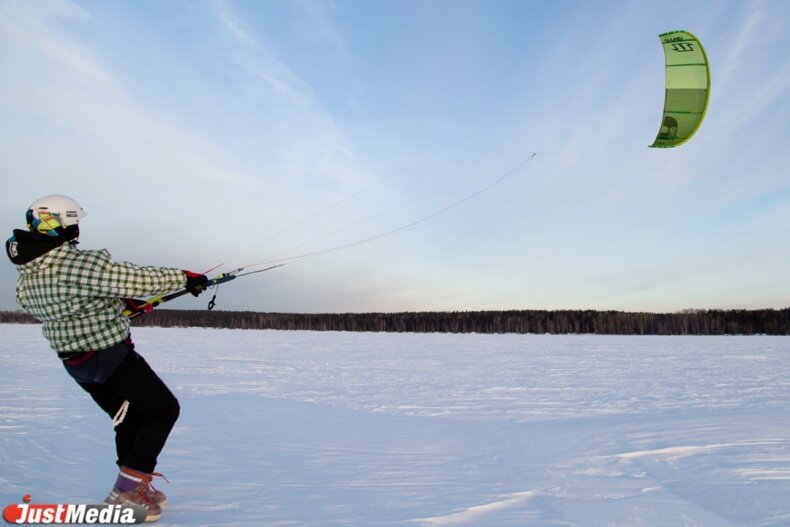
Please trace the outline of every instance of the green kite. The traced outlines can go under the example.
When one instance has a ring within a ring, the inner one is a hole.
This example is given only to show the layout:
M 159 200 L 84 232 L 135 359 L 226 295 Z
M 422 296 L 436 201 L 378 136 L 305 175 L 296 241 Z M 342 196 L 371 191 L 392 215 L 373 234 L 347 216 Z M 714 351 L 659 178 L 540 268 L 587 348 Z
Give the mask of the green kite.
M 705 115 L 709 99 L 710 83 L 710 73 L 707 57 L 700 41 L 689 32 L 680 30 L 659 35 L 664 49 L 666 69 L 666 90 L 662 124 L 655 140 L 651 147 L 668 148 L 679 146 L 689 140 L 699 127 Z

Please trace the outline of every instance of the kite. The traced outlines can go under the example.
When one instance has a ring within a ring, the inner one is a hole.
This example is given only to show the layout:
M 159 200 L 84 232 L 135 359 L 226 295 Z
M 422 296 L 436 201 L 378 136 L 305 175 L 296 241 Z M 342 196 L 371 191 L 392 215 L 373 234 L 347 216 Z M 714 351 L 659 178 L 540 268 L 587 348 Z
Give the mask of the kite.
M 689 140 L 698 129 L 705 116 L 708 103 L 710 87 L 710 73 L 707 57 L 700 41 L 692 34 L 686 31 L 678 30 L 659 35 L 664 49 L 666 72 L 666 87 L 663 119 L 657 136 L 651 147 L 660 148 L 670 148 L 679 146 Z

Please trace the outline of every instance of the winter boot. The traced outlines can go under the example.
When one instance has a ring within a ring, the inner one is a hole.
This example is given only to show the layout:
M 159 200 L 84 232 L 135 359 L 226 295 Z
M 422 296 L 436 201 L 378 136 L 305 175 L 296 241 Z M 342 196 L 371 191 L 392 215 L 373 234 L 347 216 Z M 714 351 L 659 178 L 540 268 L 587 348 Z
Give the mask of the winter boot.
M 163 505 L 166 499 L 164 494 L 153 487 L 151 481 L 154 474 L 146 474 L 126 467 L 122 467 L 112 490 L 104 501 L 109 504 L 131 504 L 144 506 L 147 514 L 144 521 L 149 522 L 158 520 L 161 515 Z M 156 472 L 156 476 L 162 476 Z

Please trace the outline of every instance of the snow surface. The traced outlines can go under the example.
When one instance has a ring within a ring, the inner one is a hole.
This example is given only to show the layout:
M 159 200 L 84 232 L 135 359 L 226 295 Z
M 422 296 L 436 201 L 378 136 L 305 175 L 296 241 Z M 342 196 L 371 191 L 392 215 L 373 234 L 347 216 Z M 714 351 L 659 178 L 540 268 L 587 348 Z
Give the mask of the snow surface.
M 674 526 L 790 526 L 790 337 L 650 337 L 340 333 L 138 328 L 133 333 L 138 349 L 179 396 L 183 412 L 157 467 L 172 481 L 158 486 L 168 494 L 170 503 L 158 525 L 177 526 Z M 110 421 L 66 374 L 34 325 L 0 325 L 0 362 L 5 379 L 0 388 L 0 507 L 32 494 L 34 503 L 94 503 L 104 498 L 116 475 Z

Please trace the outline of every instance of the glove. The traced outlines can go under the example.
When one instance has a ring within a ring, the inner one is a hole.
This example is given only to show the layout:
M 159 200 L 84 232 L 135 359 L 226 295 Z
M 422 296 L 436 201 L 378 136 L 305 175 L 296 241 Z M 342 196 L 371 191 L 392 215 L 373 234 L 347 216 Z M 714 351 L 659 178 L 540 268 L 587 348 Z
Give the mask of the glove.
M 146 300 L 142 299 L 126 298 L 124 299 L 127 309 L 134 313 L 135 312 L 140 311 L 142 306 L 146 305 Z M 149 304 L 143 311 L 148 312 L 152 311 L 154 306 Z
M 186 288 L 192 295 L 196 297 L 200 295 L 204 290 L 204 286 L 208 281 L 208 279 L 205 275 L 196 273 L 190 271 L 184 270 L 184 272 L 187 278 Z

